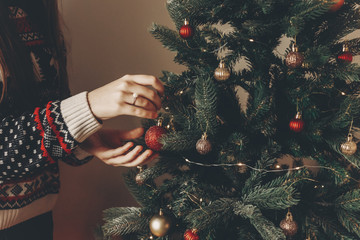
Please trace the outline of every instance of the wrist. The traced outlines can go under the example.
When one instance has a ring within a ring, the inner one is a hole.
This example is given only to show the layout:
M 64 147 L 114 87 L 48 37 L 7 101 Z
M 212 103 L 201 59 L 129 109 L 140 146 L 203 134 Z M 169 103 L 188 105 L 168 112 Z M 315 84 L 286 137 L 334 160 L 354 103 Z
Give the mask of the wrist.
M 96 120 L 97 120 L 99 124 L 103 124 L 103 122 L 100 118 L 95 115 L 93 110 L 92 108 L 92 104 L 90 104 L 89 98 L 89 94 L 91 93 L 87 92 L 86 95 L 87 102 L 89 106 L 89 109 L 92 114 Z

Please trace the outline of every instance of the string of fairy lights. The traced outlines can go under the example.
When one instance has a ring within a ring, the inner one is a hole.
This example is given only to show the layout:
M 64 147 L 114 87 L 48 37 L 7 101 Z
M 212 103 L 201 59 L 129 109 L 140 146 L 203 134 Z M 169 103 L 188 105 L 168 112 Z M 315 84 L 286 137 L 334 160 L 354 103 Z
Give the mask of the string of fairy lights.
M 275 165 L 276 169 L 270 170 L 272 169 L 266 169 L 258 168 L 242 163 L 233 163 L 235 164 L 228 163 L 210 164 L 206 164 L 192 161 L 185 157 L 182 158 L 187 162 L 187 163 L 204 167 L 247 167 L 255 171 L 269 173 L 287 172 L 290 171 L 298 171 L 304 169 L 311 169 L 309 168 L 318 169 L 325 169 L 333 171 L 336 171 L 332 168 L 324 166 L 310 165 L 304 165 L 296 167 L 283 169 L 279 164 Z
M 286 172 L 297 171 L 305 169 L 324 169 L 329 170 L 333 172 L 338 173 L 334 168 L 324 166 L 314 165 L 305 165 L 294 167 L 286 168 L 286 169 L 281 167 L 281 165 L 277 164 L 275 165 L 275 169 L 269 169 L 257 168 L 247 164 L 243 163 L 225 163 L 209 164 L 192 161 L 185 157 L 182 158 L 187 162 L 187 163 L 203 167 L 246 167 L 252 170 L 262 173 L 277 173 Z M 360 183 L 360 180 L 353 178 L 347 174 L 346 173 L 346 178 L 352 179 L 353 181 L 358 182 Z M 317 186 L 314 187 L 317 188 Z

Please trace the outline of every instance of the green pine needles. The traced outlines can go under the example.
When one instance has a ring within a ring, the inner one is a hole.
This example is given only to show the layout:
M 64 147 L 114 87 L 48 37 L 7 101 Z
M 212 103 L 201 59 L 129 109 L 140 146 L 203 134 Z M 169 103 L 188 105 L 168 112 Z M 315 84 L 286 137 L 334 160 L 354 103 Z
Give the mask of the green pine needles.
M 112 208 L 104 211 L 103 235 L 107 240 L 119 235 L 124 239 L 195 240 L 197 235 L 201 240 L 290 239 L 297 240 L 360 239 L 360 153 L 351 154 L 345 153 L 342 144 L 346 142 L 349 131 L 353 134 L 355 143 L 359 141 L 356 131 L 360 126 L 360 66 L 348 59 L 339 60 L 338 56 L 342 54 L 347 57 L 360 54 L 360 38 L 348 36 L 360 27 L 359 0 L 321 0 L 167 0 L 167 9 L 177 29 L 172 29 L 156 24 L 152 25 L 150 31 L 168 50 L 176 52 L 175 62 L 186 66 L 187 70 L 181 73 L 164 72 L 162 80 L 166 85 L 166 97 L 163 101 L 163 126 L 168 126 L 169 132 L 159 140 L 163 145 L 159 160 L 142 171 L 131 171 L 124 176 L 129 189 L 141 207 Z M 149 227 L 151 217 L 158 216 L 160 209 L 167 218 L 171 219 L 171 229 L 162 236 L 151 233 Z M 300 67 L 292 68 L 285 60 L 295 42 L 304 59 Z M 215 80 L 214 73 L 221 60 L 232 73 L 227 80 Z M 279 228 L 289 209 L 297 226 L 298 230 Z M 194 35 L 185 39 L 179 35 L 179 30 L 184 24 L 185 19 L 189 20 Z M 202 137 L 213 147 L 208 154 L 199 154 L 196 149 L 198 142 Z M 145 128 L 154 125 L 154 121 L 144 121 Z M 294 118 L 298 111 L 302 115 L 300 120 Z M 286 50 L 278 46 L 286 41 Z M 239 98 L 239 89 L 247 94 Z M 332 11 L 334 4 L 339 4 L 339 9 Z M 288 129 L 291 121 L 296 131 Z M 295 125 L 302 120 L 304 125 Z

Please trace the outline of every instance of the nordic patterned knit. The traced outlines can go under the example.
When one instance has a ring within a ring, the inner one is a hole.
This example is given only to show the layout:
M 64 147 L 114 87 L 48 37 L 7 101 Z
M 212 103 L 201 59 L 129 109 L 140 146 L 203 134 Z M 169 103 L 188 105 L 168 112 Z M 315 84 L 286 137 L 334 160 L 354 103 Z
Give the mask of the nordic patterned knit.
M 52 210 L 59 191 L 59 176 L 58 161 L 62 160 L 70 165 L 80 165 L 88 161 L 88 157 L 84 159 L 79 155 L 84 155 L 78 145 L 102 126 L 92 114 L 87 101 L 87 91 L 61 101 L 56 100 L 48 102 L 44 108 L 29 109 L 29 112 L 15 118 L 11 115 L 2 117 L 0 123 L 0 230 L 8 228 L 36 216 Z M 46 38 L 29 19 L 25 11 L 17 6 L 9 6 L 11 19 L 15 22 L 19 36 L 27 47 L 29 48 L 34 67 L 34 71 L 44 95 L 53 93 L 52 85 L 56 74 L 56 64 L 46 43 Z M 56 97 L 56 90 L 54 96 Z

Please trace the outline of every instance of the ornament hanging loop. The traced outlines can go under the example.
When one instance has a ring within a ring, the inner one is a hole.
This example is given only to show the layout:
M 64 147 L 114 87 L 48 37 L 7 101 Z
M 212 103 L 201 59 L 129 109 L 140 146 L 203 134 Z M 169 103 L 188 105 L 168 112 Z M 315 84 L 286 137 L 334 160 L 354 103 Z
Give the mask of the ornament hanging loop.
M 296 44 L 297 43 L 293 43 L 292 48 L 292 52 L 298 52 L 298 48 Z
M 286 216 L 286 221 L 293 221 L 293 216 L 291 212 L 290 211 L 289 209 Z
M 161 127 L 164 119 L 161 117 L 160 117 L 157 122 L 157 126 Z
M 349 134 L 347 135 L 350 135 L 353 127 L 353 120 L 354 122 L 353 117 L 350 125 Z

